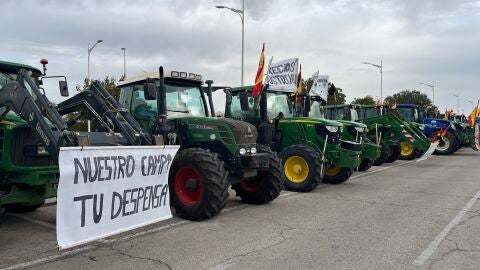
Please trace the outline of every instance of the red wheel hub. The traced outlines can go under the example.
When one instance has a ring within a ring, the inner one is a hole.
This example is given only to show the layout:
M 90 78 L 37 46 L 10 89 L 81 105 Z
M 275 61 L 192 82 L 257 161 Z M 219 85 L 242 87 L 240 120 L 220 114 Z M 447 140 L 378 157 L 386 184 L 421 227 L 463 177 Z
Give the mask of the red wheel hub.
M 249 180 L 245 180 L 239 183 L 242 188 L 243 189 L 248 192 L 257 192 L 262 186 L 265 180 L 265 172 L 261 171 L 259 176 L 254 179 Z
M 197 203 L 201 196 L 203 192 L 203 188 L 202 181 L 201 177 L 196 170 L 190 167 L 186 166 L 180 169 L 177 173 L 175 179 L 175 189 L 177 198 L 179 199 L 181 203 L 187 206 L 191 206 Z

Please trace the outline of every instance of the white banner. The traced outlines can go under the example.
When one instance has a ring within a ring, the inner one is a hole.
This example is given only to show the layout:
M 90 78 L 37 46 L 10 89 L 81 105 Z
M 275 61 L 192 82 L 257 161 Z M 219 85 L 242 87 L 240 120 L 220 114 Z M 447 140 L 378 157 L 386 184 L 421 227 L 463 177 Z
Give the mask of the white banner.
M 299 58 L 294 58 L 272 63 L 269 66 L 267 76 L 267 82 L 269 85 L 269 89 L 279 91 L 292 92 L 296 91 L 297 87 L 298 68 L 299 64 Z
M 170 218 L 171 217 L 168 181 L 169 170 L 179 146 L 123 146 L 119 147 L 74 147 L 60 148 L 59 161 L 60 177 L 57 198 L 57 241 L 60 248 L 68 248 Z
M 426 151 L 427 152 L 415 161 L 419 162 L 417 161 L 422 161 L 427 159 L 433 154 L 439 143 L 438 141 L 436 142 L 431 143 L 429 149 Z
M 319 71 L 315 72 L 312 77 L 313 83 L 309 93 L 311 97 L 312 96 L 319 96 L 325 100 L 327 100 L 328 96 L 328 89 L 329 75 L 319 75 Z
M 474 131 L 473 146 L 472 148 L 475 150 L 480 151 L 480 122 L 477 120 L 476 124 L 475 122 Z

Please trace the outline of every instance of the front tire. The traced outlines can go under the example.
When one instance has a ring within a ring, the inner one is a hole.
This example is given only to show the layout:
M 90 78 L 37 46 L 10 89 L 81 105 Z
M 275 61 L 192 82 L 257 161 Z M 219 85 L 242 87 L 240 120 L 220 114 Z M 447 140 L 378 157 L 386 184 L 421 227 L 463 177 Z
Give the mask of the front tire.
M 410 144 L 406 142 L 400 142 L 400 150 L 401 148 L 400 155 L 400 159 L 405 160 L 412 160 L 416 158 L 417 154 L 415 148 Z
M 223 161 L 219 160 L 217 154 L 200 148 L 192 148 L 179 151 L 175 157 L 171 168 L 169 178 L 170 192 L 173 204 L 179 216 L 186 219 L 197 221 L 211 218 L 219 213 L 225 207 L 228 197 L 228 189 L 229 185 L 228 178 L 228 174 L 224 167 Z
M 456 151 L 457 148 L 459 143 L 458 144 L 457 138 L 449 130 L 441 140 L 434 153 L 438 155 L 449 155 Z
M 379 166 L 386 162 L 389 156 L 389 147 L 386 143 L 382 142 L 380 144 L 381 149 L 380 154 L 380 156 L 375 160 L 373 165 L 378 166 Z
M 261 152 L 269 152 L 269 168 L 267 169 L 257 171 L 257 176 L 252 179 L 245 180 L 231 187 L 236 191 L 236 195 L 240 197 L 243 202 L 256 205 L 268 203 L 279 196 L 284 184 L 285 179 L 281 160 L 276 153 L 266 149 Z
M 374 161 L 372 159 L 368 158 L 364 158 L 361 163 L 359 167 L 358 168 L 359 171 L 366 171 L 370 169 L 373 165 Z
M 400 159 L 401 152 L 401 148 L 399 144 L 396 144 L 389 147 L 390 149 L 390 154 L 386 161 L 388 163 L 392 163 Z
M 353 168 L 333 167 L 330 168 L 325 170 L 325 172 L 324 183 L 335 184 L 340 184 L 348 180 L 353 173 Z
M 284 169 L 285 180 L 284 185 L 286 190 L 297 192 L 308 192 L 316 188 L 322 181 L 322 160 L 319 153 L 308 147 L 301 145 L 292 145 L 283 150 L 280 155 Z

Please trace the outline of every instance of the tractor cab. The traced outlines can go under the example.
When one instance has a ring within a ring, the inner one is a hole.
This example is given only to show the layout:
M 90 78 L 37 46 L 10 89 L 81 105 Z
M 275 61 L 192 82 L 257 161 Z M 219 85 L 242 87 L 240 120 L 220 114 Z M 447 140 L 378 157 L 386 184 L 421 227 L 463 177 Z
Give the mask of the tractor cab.
M 420 112 L 420 111 L 417 105 L 413 104 L 397 104 L 397 110 L 402 117 L 406 120 L 410 122 L 417 123 L 422 123 L 423 121 L 423 117 L 421 117 Z

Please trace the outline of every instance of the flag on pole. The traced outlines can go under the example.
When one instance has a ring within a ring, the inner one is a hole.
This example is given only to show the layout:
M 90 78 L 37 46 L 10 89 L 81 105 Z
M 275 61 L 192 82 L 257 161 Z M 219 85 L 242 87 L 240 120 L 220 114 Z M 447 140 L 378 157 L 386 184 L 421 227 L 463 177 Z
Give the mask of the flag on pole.
M 263 43 L 262 50 L 260 56 L 260 58 L 257 72 L 255 80 L 255 84 L 252 90 L 252 96 L 255 97 L 259 95 L 260 95 L 263 85 L 263 79 L 264 59 L 264 53 L 265 43 Z
M 472 111 L 469 116 L 467 122 L 469 126 L 473 127 L 475 123 L 475 119 L 480 116 L 480 111 L 479 104 L 480 100 L 478 101 L 476 106 Z
M 302 82 L 301 67 L 301 63 L 299 66 L 299 73 L 297 79 L 297 95 L 301 95 L 303 91 Z

